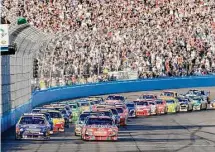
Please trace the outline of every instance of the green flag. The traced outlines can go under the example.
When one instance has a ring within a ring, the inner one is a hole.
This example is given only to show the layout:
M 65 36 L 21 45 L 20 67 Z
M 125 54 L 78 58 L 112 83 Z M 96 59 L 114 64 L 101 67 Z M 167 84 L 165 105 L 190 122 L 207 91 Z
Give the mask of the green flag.
M 19 25 L 27 23 L 27 21 L 24 17 L 20 17 L 19 19 L 18 17 L 17 24 Z

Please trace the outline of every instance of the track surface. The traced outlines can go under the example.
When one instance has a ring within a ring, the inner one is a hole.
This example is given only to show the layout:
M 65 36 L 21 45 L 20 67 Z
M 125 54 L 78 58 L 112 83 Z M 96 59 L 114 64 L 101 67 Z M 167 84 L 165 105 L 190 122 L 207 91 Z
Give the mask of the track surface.
M 66 151 L 75 152 L 114 152 L 118 151 L 123 152 L 134 152 L 138 151 L 155 152 L 168 152 L 172 151 L 177 152 L 215 152 L 215 110 L 205 110 L 207 111 L 185 112 L 186 113 L 171 114 L 159 116 L 142 117 L 140 118 L 130 119 L 126 127 L 120 127 L 119 137 L 119 141 L 115 142 L 85 142 L 74 136 L 74 125 L 70 125 L 70 127 L 66 129 L 65 133 L 59 133 L 52 136 L 50 141 L 29 141 L 25 140 L 19 141 L 14 140 L 14 130 L 10 130 L 2 135 L 1 150 L 3 152 L 21 151 L 28 152 L 68 152 Z M 137 98 L 141 94 L 140 92 L 134 93 L 122 94 L 128 97 L 128 100 L 132 100 Z M 201 88 L 203 89 L 211 91 L 211 97 L 214 98 L 215 96 L 215 88 Z M 176 90 L 180 93 L 184 93 L 189 89 L 180 89 L 182 90 Z M 160 91 L 154 92 L 160 94 Z

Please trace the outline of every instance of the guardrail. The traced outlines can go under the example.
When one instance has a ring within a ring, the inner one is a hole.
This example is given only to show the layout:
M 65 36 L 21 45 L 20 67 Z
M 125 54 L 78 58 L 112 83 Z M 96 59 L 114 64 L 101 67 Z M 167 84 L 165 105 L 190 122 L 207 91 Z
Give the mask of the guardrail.
M 3 128 L 2 131 L 3 131 L 16 123 L 22 112 L 30 111 L 31 108 L 39 105 L 57 101 L 72 99 L 96 95 L 102 95 L 107 94 L 127 92 L 148 91 L 154 90 L 173 89 L 187 88 L 198 87 L 208 87 L 215 86 L 215 76 L 202 76 L 200 77 L 191 77 L 169 78 L 147 79 L 142 80 L 120 81 L 107 82 L 99 83 L 86 84 L 82 85 L 67 86 L 51 88 L 46 90 L 37 91 L 32 94 L 32 99 L 27 104 L 19 106 L 18 108 L 13 110 L 9 113 L 1 118 L 1 124 Z

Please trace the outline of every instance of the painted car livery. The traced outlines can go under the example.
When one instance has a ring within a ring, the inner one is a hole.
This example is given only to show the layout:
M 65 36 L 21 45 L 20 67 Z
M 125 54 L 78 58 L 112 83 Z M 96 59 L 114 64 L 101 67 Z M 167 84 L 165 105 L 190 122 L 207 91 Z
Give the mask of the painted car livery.
M 65 130 L 64 131 L 65 121 L 62 115 L 59 111 L 55 110 L 48 110 L 47 112 L 49 113 L 52 119 L 54 127 L 53 131 L 56 132 L 60 131 L 58 132 L 64 132 Z
M 28 113 L 30 114 L 25 113 L 27 114 L 23 114 L 16 125 L 16 138 L 17 140 L 24 139 L 38 139 L 45 140 L 43 139 L 49 140 L 50 138 L 50 126 L 49 122 L 48 122 L 43 114 Z
M 139 101 L 134 101 L 134 102 L 136 105 L 136 116 L 149 116 L 151 112 L 151 110 L 150 106 L 148 102 L 144 100 L 137 100 Z
M 86 123 L 83 127 L 81 135 L 82 140 L 111 140 L 115 141 L 118 140 L 118 127 L 115 125 L 113 120 L 112 119 L 112 118 L 105 116 L 89 116 L 86 121 Z
M 156 99 L 158 100 L 155 100 L 157 107 L 157 113 L 160 114 L 167 114 L 168 108 L 165 100 L 160 99 Z

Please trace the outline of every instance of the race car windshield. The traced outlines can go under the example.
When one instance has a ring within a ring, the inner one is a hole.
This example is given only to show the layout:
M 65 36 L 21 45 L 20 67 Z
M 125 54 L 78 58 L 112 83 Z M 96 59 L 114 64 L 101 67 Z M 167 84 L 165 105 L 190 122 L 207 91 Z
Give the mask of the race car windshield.
M 86 117 L 90 116 L 90 113 L 86 114 L 81 114 L 79 119 L 81 120 L 79 121 L 84 121 Z
M 100 104 L 100 101 L 93 101 L 93 104 Z
M 172 104 L 176 102 L 173 100 L 167 100 L 166 103 L 168 104 Z
M 32 113 L 39 113 L 41 111 L 38 109 L 34 109 L 33 108 Z
M 89 106 L 89 103 L 80 103 L 81 106 Z
M 106 118 L 89 118 L 86 124 L 89 125 L 113 125 L 113 123 L 112 119 Z
M 55 112 L 49 112 L 49 113 L 52 119 L 53 118 L 61 118 L 63 117 L 59 114 L 61 113 Z
M 163 104 L 163 101 L 156 101 L 156 104 L 160 104 L 159 105 Z
M 20 121 L 20 124 L 24 125 L 25 124 L 45 124 L 45 120 L 43 118 L 39 117 L 27 116 L 29 117 L 22 117 Z
M 123 109 L 121 108 L 116 108 L 118 112 L 119 113 L 123 113 Z
M 155 105 L 155 103 L 153 102 L 148 103 L 151 105 Z
M 148 102 L 138 102 L 136 103 L 139 107 L 139 105 L 142 106 L 148 106 L 149 105 Z
M 164 96 L 168 96 L 173 97 L 174 95 L 174 93 L 170 92 L 164 92 L 163 94 Z
M 101 111 L 103 112 L 99 112 L 99 115 L 112 117 L 111 113 L 108 111 Z
M 75 109 L 77 109 L 77 105 L 70 105 L 69 104 L 70 108 Z
M 69 111 L 70 109 L 70 108 L 66 106 L 65 109 Z
M 179 99 L 179 102 L 188 102 L 188 100 L 184 99 Z
M 118 115 L 118 113 L 116 109 L 111 109 L 111 110 L 114 115 Z
M 67 110 L 62 110 L 61 113 L 63 114 L 67 114 L 66 111 Z
M 54 108 L 55 110 L 60 111 L 63 109 L 61 108 Z
M 132 108 L 136 105 L 132 104 L 127 104 L 126 103 L 127 107 Z
M 154 96 L 152 95 L 143 95 L 142 98 L 145 99 L 154 99 Z
M 201 98 L 195 97 L 192 98 L 192 99 L 197 101 L 201 101 Z
M 120 96 L 108 96 L 107 100 L 124 100 L 124 97 Z

